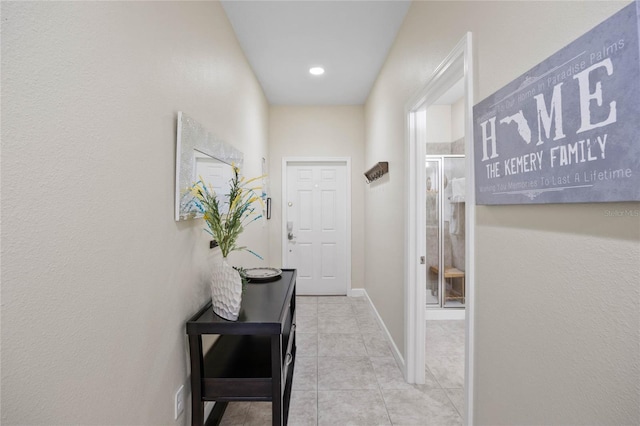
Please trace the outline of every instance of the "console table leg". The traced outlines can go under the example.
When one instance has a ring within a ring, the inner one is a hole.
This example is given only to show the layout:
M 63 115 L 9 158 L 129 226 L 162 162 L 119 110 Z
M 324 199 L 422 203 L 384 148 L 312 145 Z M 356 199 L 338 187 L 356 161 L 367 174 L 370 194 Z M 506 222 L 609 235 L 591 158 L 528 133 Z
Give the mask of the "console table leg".
M 225 411 L 228 405 L 228 402 L 224 402 L 216 401 L 213 409 L 205 423 L 206 426 L 220 425 Z
M 192 426 L 202 426 L 204 423 L 204 404 L 202 401 L 201 389 L 202 367 L 203 363 L 202 356 L 202 341 L 200 335 L 189 335 L 189 343 L 191 367 L 192 412 Z
M 283 426 L 283 416 L 282 383 L 282 335 L 276 335 L 271 337 L 271 348 L 272 370 L 272 426 Z

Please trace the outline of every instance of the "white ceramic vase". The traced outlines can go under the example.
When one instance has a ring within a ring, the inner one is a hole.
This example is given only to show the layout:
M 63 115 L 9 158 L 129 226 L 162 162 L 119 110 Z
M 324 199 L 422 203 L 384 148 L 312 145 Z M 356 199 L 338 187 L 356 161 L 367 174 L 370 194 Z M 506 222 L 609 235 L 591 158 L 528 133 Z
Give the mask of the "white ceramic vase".
M 240 310 L 242 291 L 242 281 L 239 272 L 229 265 L 226 258 L 222 258 L 222 260 L 214 265 L 211 277 L 211 290 L 213 311 L 219 316 L 225 319 L 232 321 L 237 320 Z

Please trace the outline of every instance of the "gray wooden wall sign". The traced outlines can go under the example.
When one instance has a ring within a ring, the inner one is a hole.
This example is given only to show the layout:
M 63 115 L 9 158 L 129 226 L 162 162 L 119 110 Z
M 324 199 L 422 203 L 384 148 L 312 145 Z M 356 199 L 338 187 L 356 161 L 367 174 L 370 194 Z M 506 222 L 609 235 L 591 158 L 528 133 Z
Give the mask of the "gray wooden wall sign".
M 473 110 L 476 195 L 477 205 L 640 201 L 640 1 L 636 1 L 475 106 Z

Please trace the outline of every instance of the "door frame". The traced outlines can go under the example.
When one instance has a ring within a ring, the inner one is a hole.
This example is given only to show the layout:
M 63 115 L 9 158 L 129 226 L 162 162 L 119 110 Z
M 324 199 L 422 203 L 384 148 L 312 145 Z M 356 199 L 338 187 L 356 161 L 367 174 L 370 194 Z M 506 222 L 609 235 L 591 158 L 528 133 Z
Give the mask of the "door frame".
M 405 248 L 406 252 L 404 288 L 405 292 L 405 379 L 410 383 L 425 383 L 426 281 L 426 267 L 420 263 L 420 257 L 425 256 L 426 242 L 426 235 L 418 235 L 421 224 L 425 223 L 425 209 L 417 209 L 419 205 L 425 205 L 426 176 L 425 166 L 426 146 L 417 143 L 416 134 L 418 117 L 416 111 L 433 103 L 456 82 L 463 78 L 465 86 L 465 101 L 466 211 L 465 226 L 466 274 L 465 393 L 466 408 L 464 417 L 467 425 L 473 425 L 475 305 L 475 195 L 472 112 L 474 88 L 472 35 L 469 31 L 437 68 L 424 86 L 405 105 L 406 129 L 405 136 L 406 158 L 406 186 L 407 190 L 406 205 Z
M 345 183 L 346 187 L 346 230 L 345 251 L 347 254 L 346 264 L 347 296 L 352 296 L 351 263 L 352 265 L 351 235 L 351 157 L 282 157 L 282 173 L 281 220 L 281 247 L 282 263 L 284 268 L 289 267 L 285 262 L 287 258 L 286 253 L 287 245 L 286 232 L 287 190 L 287 166 L 291 163 L 332 163 L 336 165 L 346 165 L 346 179 Z

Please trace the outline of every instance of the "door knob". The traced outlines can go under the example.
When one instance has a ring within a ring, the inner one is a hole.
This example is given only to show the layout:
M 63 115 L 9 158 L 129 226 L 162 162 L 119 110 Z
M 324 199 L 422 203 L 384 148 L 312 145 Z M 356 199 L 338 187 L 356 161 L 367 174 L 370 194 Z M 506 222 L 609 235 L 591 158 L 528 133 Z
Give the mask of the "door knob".
M 287 224 L 287 234 L 288 240 L 292 241 L 294 237 L 293 232 L 293 223 L 292 221 L 288 221 Z

